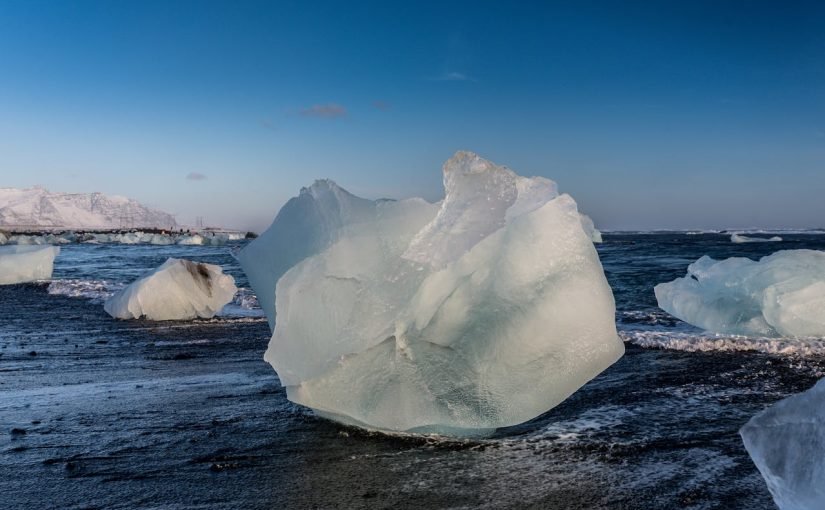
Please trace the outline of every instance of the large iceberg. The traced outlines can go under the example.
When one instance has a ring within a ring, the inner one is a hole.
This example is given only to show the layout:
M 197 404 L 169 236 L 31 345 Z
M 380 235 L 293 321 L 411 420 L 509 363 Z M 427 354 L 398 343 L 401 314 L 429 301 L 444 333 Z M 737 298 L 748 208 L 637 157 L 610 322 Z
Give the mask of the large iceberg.
M 54 258 L 60 253 L 60 248 L 52 246 L 35 246 L 11 245 L 9 246 L 0 246 L 0 285 L 14 284 L 52 278 Z
M 542 177 L 525 178 L 470 153 L 460 151 L 444 165 L 445 200 L 435 205 L 420 199 L 371 201 L 356 197 L 329 181 L 319 181 L 283 206 L 269 230 L 239 253 L 239 259 L 272 325 L 278 322 L 264 358 L 276 369 L 291 401 L 313 408 L 322 416 L 371 429 L 457 435 L 484 435 L 496 428 L 521 423 L 551 409 L 622 356 L 624 348 L 615 330 L 613 297 L 596 252 L 571 196 L 557 192 L 555 183 Z
M 124 288 L 107 300 L 104 305 L 105 311 L 115 318 L 124 319 L 135 319 L 143 317 L 152 320 L 184 320 L 196 318 L 211 318 L 232 300 L 237 290 L 232 276 L 224 274 L 219 266 L 180 259 L 169 258 L 164 264 Z
M 758 261 L 737 257 L 720 261 L 704 256 L 689 266 L 687 276 L 670 282 L 657 285 L 654 290 L 660 308 L 686 322 L 713 332 L 731 334 L 769 336 L 825 336 L 825 252 L 810 250 L 788 250 L 777 252 Z
M 777 506 L 782 510 L 820 510 L 825 508 L 825 380 L 821 380 L 810 390 L 783 400 L 753 417 L 740 431 L 746 449 L 765 480 Z

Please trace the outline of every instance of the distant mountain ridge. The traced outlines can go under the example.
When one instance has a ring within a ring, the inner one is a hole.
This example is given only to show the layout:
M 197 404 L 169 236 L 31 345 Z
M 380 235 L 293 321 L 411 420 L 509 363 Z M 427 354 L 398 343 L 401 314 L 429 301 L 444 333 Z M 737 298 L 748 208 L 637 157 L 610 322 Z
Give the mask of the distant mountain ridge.
M 178 226 L 174 216 L 168 213 L 146 207 L 134 199 L 115 195 L 109 196 L 102 193 L 72 193 L 52 192 L 42 187 L 22 188 L 0 188 L 0 227 L 13 230 L 30 229 L 39 229 L 106 230 L 128 228 L 140 228 L 171 229 Z

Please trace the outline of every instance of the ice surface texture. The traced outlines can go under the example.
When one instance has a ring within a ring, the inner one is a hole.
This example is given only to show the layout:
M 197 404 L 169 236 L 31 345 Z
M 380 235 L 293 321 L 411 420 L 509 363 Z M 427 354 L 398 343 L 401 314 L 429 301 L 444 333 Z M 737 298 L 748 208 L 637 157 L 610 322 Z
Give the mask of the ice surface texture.
M 719 261 L 705 256 L 688 266 L 688 276 L 657 285 L 654 290 L 660 308 L 689 323 L 713 332 L 731 334 L 769 336 L 825 336 L 825 252 L 810 250 L 788 250 L 776 252 L 757 261 L 737 257 Z
M 265 357 L 277 371 L 290 399 L 338 421 L 380 430 L 479 436 L 499 427 L 522 423 L 555 406 L 624 354 L 614 323 L 614 302 L 597 254 L 571 196 L 557 194 L 555 182 L 542 178 L 525 178 L 470 153 L 459 152 L 444 165 L 445 200 L 435 205 L 420 199 L 368 201 L 351 195 L 330 181 L 319 181 L 286 204 L 267 231 L 238 255 L 270 321 L 278 320 Z
M 115 318 L 124 319 L 134 319 L 144 317 L 151 320 L 184 320 L 196 318 L 211 318 L 232 300 L 237 290 L 232 276 L 224 274 L 219 266 L 179 259 L 169 258 L 164 264 L 127 286 L 106 301 L 104 307 L 105 311 Z
M 820 510 L 825 508 L 825 379 L 811 389 L 785 399 L 753 417 L 740 431 L 747 450 L 765 480 L 777 506 L 782 510 Z
M 0 246 L 0 285 L 21 283 L 44 279 L 48 279 L 52 277 L 54 259 L 60 253 L 60 248 L 52 246 Z

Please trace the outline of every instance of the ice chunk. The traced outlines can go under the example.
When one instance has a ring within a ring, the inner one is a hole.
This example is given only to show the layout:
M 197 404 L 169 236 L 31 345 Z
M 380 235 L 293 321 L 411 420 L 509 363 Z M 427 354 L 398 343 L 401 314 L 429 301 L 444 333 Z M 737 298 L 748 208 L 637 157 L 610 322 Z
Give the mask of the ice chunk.
M 778 236 L 774 236 L 769 238 L 751 237 L 734 233 L 731 236 L 731 242 L 738 244 L 745 243 L 770 242 L 780 242 L 784 239 Z
M 170 245 L 175 244 L 175 239 L 169 235 L 161 234 L 154 234 L 148 239 L 149 244 L 156 245 Z
M 60 253 L 60 248 L 52 246 L 22 245 L 11 245 L 9 246 L 0 246 L 0 285 L 13 284 L 52 278 L 54 258 Z
M 8 241 L 8 237 L 2 232 L 0 232 L 0 245 L 5 245 Z
M 592 242 L 597 243 L 602 243 L 603 241 L 601 232 L 597 229 L 595 227 L 593 220 L 588 216 L 584 214 L 580 214 L 580 219 L 582 226 L 586 233 L 591 239 Z
M 237 257 L 254 288 L 260 304 L 269 319 L 270 327 L 275 328 L 275 289 L 278 279 L 288 270 L 302 260 L 323 250 L 338 238 L 339 231 L 350 224 L 359 224 L 374 220 L 376 203 L 353 195 L 337 186 L 334 182 L 327 180 L 318 180 L 310 187 L 301 189 L 299 196 L 290 199 L 279 212 L 272 224 L 262 235 L 243 249 Z M 421 200 L 422 207 L 431 209 L 432 216 L 437 211 L 437 207 L 429 207 Z
M 707 330 L 719 333 L 766 336 L 825 336 L 825 252 L 810 250 L 788 250 L 776 252 L 757 261 L 737 257 L 719 261 L 704 256 L 688 267 L 688 276 L 657 285 L 654 290 L 660 308 L 689 323 Z
M 194 234 L 192 235 L 185 235 L 181 237 L 177 240 L 177 245 L 201 245 L 208 244 L 204 237 L 198 234 Z
M 237 290 L 232 276 L 224 274 L 219 266 L 180 259 L 169 258 L 164 264 L 127 286 L 106 301 L 104 307 L 105 311 L 115 318 L 124 319 L 132 319 L 144 317 L 151 320 L 183 320 L 197 318 L 211 318 L 232 300 Z
M 594 248 L 572 198 L 557 193 L 555 183 L 543 178 L 526 179 L 469 153 L 458 153 L 444 165 L 445 199 L 440 205 L 418 199 L 373 202 L 355 197 L 328 181 L 319 181 L 286 204 L 268 231 L 241 251 L 239 258 L 270 320 L 277 311 L 277 323 L 265 357 L 277 371 L 290 399 L 335 420 L 372 429 L 462 435 L 486 434 L 495 428 L 522 423 L 552 408 L 623 355 L 623 346 L 615 330 L 613 298 Z
M 740 431 L 746 449 L 765 480 L 777 506 L 782 510 L 820 510 L 825 508 L 825 380 L 820 380 L 811 390 L 784 399 L 753 417 Z

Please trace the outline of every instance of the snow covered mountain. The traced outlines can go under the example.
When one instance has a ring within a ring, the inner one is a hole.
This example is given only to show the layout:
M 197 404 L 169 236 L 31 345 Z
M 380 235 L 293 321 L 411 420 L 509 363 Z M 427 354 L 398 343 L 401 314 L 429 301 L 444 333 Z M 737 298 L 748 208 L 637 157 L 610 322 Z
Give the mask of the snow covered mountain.
M 173 215 L 148 208 L 135 200 L 120 196 L 108 196 L 101 193 L 71 193 L 51 192 L 41 187 L 23 189 L 11 188 L 0 188 L 0 228 L 15 229 L 67 229 L 100 230 L 127 228 L 153 228 L 170 229 L 178 226 Z

